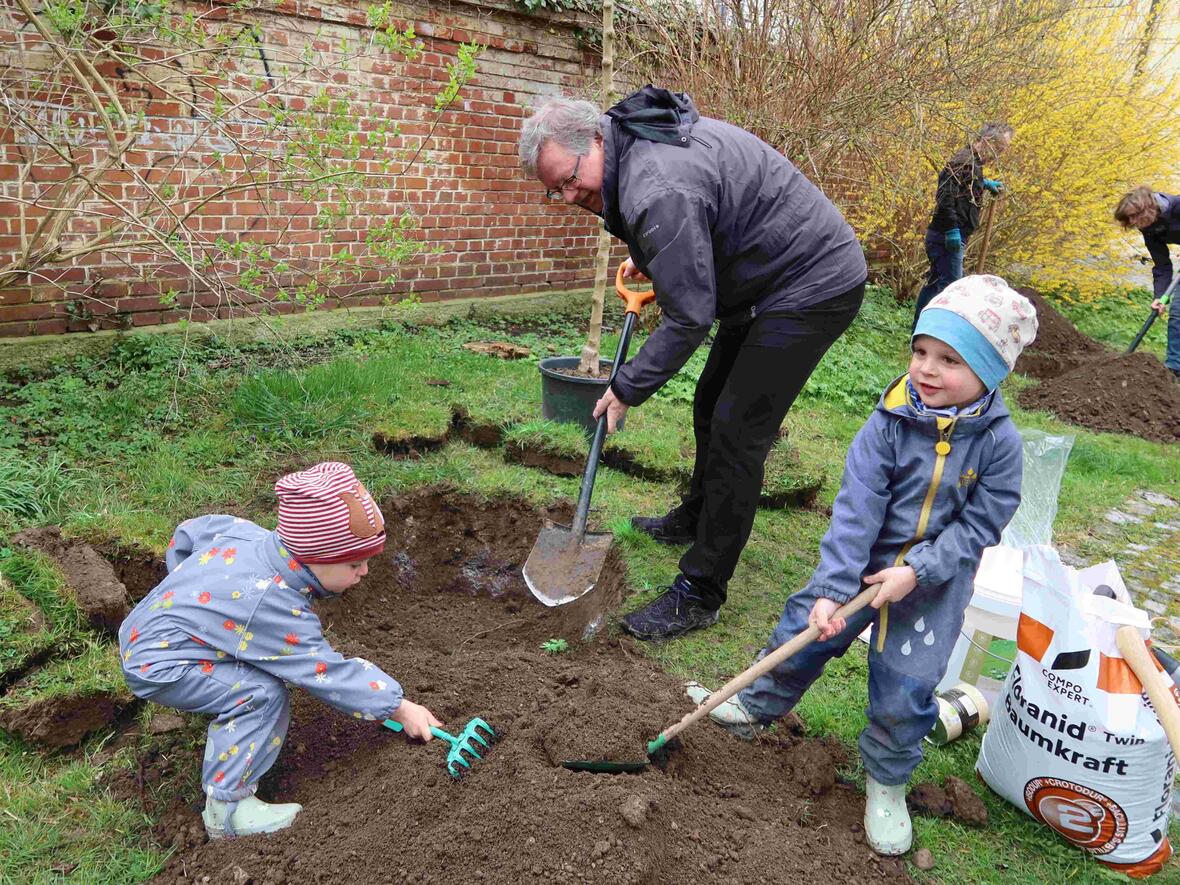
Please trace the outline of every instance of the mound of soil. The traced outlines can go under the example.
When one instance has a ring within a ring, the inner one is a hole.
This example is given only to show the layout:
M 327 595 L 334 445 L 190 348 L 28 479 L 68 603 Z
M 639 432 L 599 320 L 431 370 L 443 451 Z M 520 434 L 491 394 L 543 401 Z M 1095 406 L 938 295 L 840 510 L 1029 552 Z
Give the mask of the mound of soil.
M 62 537 L 59 527 L 49 526 L 27 530 L 13 536 L 13 542 L 19 546 L 41 552 L 52 559 L 65 576 L 67 586 L 75 597 L 80 608 L 94 628 L 109 633 L 115 633 L 130 609 L 130 601 L 126 587 L 118 578 L 110 562 L 85 543 Z
M 1043 381 L 1019 394 L 1019 403 L 1026 408 L 1048 410 L 1064 420 L 1096 430 L 1125 433 L 1148 439 L 1166 442 L 1180 441 L 1180 385 L 1158 359 L 1148 353 L 1136 352 L 1091 361 L 1063 375 Z
M 909 882 L 903 861 L 878 858 L 862 842 L 863 797 L 835 780 L 841 749 L 787 735 L 745 744 L 707 722 L 689 729 L 665 766 L 630 775 L 575 774 L 559 765 L 567 757 L 641 760 L 647 739 L 692 708 L 679 681 L 662 672 L 642 653 L 601 633 L 561 654 L 546 654 L 539 644 L 558 635 L 578 636 L 618 602 L 623 578 L 612 557 L 596 589 L 576 603 L 550 610 L 533 601 L 519 573 L 544 516 L 514 501 L 481 501 L 430 491 L 385 502 L 390 543 L 366 580 L 320 611 L 333 643 L 346 653 L 363 654 L 402 680 L 409 698 L 425 704 L 455 732 L 474 715 L 491 722 L 500 739 L 467 776 L 455 782 L 445 771 L 446 746 L 440 741 L 418 746 L 372 723 L 356 721 L 296 692 L 288 741 L 259 793 L 265 798 L 304 803 L 294 827 L 271 836 L 202 842 L 197 815 L 204 801 L 197 791 L 168 810 L 163 838 L 179 847 L 156 882 L 250 881 L 254 883 L 549 882 L 674 883 L 693 881 L 752 883 L 781 881 L 784 872 L 811 885 L 867 881 Z M 199 749 L 188 760 L 194 771 L 200 764 Z
M 1015 366 L 1016 371 L 1041 380 L 1057 377 L 1095 359 L 1112 354 L 1103 345 L 1083 334 L 1042 296 L 1033 289 L 1022 288 L 1017 290 L 1031 301 L 1035 307 L 1038 321 L 1038 329 L 1034 342 L 1022 352 Z

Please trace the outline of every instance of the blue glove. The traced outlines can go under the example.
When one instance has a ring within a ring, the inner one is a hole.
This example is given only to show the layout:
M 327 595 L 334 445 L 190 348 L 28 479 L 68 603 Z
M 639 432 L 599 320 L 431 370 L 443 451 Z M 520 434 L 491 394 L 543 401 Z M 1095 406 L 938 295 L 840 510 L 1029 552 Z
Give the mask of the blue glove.
M 1004 190 L 1004 186 L 1001 181 L 984 178 L 982 182 L 982 186 L 993 194 L 998 194 Z
M 963 247 L 961 233 L 958 228 L 949 229 L 945 234 L 945 244 L 947 249 L 953 251 L 960 251 Z

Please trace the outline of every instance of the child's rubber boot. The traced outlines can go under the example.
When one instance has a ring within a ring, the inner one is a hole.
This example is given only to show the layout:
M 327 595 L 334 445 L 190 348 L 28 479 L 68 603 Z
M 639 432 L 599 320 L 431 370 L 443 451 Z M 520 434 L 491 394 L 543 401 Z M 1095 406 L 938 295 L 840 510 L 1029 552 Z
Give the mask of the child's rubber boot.
M 242 836 L 274 832 L 291 826 L 302 807 L 299 803 L 274 804 L 266 803 L 252 795 L 235 802 L 227 802 L 208 797 L 202 816 L 210 841 L 229 836 Z
M 719 705 L 709 713 L 709 718 L 743 740 L 752 740 L 758 731 L 764 730 L 765 726 L 756 720 L 741 703 L 736 694 Z M 709 698 L 712 692 L 697 682 L 687 682 L 686 687 L 686 695 L 699 706 Z
M 905 799 L 906 785 L 883 785 L 875 781 L 871 776 L 867 776 L 866 791 L 866 806 L 864 822 L 867 840 L 871 848 L 880 855 L 895 856 L 904 854 L 911 848 L 913 835 L 912 826 Z

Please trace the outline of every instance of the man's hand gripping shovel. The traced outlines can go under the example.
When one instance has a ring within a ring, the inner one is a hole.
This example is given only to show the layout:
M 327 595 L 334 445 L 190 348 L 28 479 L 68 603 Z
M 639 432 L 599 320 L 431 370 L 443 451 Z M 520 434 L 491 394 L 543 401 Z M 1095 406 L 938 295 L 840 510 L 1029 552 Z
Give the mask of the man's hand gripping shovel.
M 576 600 L 595 586 L 613 539 L 611 533 L 586 533 L 586 527 L 595 477 L 607 430 L 607 416 L 605 412 L 599 419 L 585 468 L 573 522 L 568 528 L 547 520 L 538 537 L 523 568 L 523 576 L 532 593 L 546 606 L 556 606 Z M 627 356 L 631 337 L 642 307 L 656 297 L 653 291 L 635 292 L 625 286 L 623 280 L 623 265 L 619 267 L 615 283 L 616 291 L 626 304 L 625 320 L 608 381 L 609 387 Z

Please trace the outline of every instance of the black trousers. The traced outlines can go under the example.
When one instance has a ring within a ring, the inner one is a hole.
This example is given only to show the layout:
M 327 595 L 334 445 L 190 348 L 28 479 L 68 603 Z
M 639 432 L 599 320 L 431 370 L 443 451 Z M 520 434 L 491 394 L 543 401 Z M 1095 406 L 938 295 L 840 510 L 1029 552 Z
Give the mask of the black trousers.
M 682 505 L 688 517 L 697 519 L 697 539 L 680 561 L 680 570 L 700 591 L 705 606 L 718 609 L 725 601 L 727 586 L 751 531 L 763 481 L 765 462 L 786 414 L 825 352 L 853 321 L 864 299 L 864 283 L 842 294 L 801 311 L 761 315 L 744 324 L 721 326 L 697 385 L 694 402 L 695 464 L 690 487 Z

